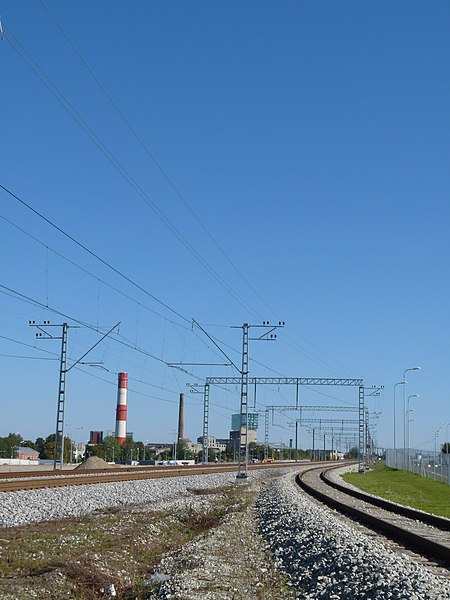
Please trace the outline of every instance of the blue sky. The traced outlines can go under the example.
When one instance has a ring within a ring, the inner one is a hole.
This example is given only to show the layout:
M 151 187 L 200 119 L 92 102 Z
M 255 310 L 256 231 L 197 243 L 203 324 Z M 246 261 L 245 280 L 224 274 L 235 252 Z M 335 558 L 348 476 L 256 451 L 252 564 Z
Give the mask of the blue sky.
M 59 353 L 58 341 L 35 342 L 28 320 L 67 321 L 50 309 L 92 326 L 69 330 L 69 358 L 76 359 L 100 338 L 100 334 L 120 320 L 121 345 L 116 335 L 98 346 L 88 358 L 103 362 L 103 369 L 86 366 L 69 372 L 66 417 L 69 434 L 81 441 L 90 429 L 114 429 L 116 371 L 130 372 L 129 427 L 137 439 L 170 439 L 176 426 L 178 393 L 208 376 L 237 376 L 233 368 L 192 366 L 187 374 L 166 365 L 173 362 L 222 363 L 209 339 L 189 325 L 192 316 L 219 340 L 236 365 L 240 362 L 241 332 L 228 326 L 282 319 L 287 325 L 275 343 L 251 343 L 250 376 L 362 377 L 367 385 L 385 385 L 381 396 L 367 400 L 370 410 L 379 414 L 375 433 L 379 446 L 392 445 L 393 387 L 405 369 L 420 365 L 423 371 L 410 373 L 407 394 L 415 394 L 411 441 L 419 446 L 430 442 L 433 428 L 449 421 L 449 219 L 448 68 L 450 7 L 447 2 L 132 2 L 0 1 L 5 38 L 0 44 L 2 126 L 0 152 L 1 184 L 171 309 L 164 307 L 62 235 L 6 192 L 0 189 L 1 273 L 0 315 L 2 367 L 2 435 L 16 430 L 29 439 L 54 431 L 58 364 L 44 350 Z M 239 404 L 238 389 L 212 390 L 211 433 L 224 438 Z M 356 404 L 356 389 L 303 388 L 300 397 L 305 404 Z M 186 434 L 195 439 L 203 431 L 200 396 L 186 396 Z M 267 387 L 258 391 L 258 408 L 292 403 L 295 390 Z M 287 416 L 277 415 L 270 439 L 287 442 L 292 435 Z M 64 32 L 146 147 L 140 144 L 68 42 Z M 56 98 L 24 61 L 40 66 Z M 398 440 L 401 436 L 401 389 L 397 388 Z M 17 291 L 40 304 L 19 301 Z M 83 129 L 69 113 L 83 119 Z

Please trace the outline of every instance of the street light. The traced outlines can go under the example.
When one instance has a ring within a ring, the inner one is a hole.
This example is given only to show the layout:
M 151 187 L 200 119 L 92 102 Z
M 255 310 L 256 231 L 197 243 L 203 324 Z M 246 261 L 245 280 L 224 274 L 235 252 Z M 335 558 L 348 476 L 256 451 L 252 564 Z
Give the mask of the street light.
M 437 441 L 440 431 L 444 425 L 442 423 L 441 425 L 433 427 L 434 445 L 434 456 L 433 460 L 434 468 L 433 466 L 434 474 L 434 478 L 436 481 L 437 453 Z
M 407 423 L 407 453 L 408 469 L 409 471 L 410 459 L 410 433 L 409 418 L 407 415 L 414 409 L 410 409 L 410 399 L 413 398 L 417 398 L 421 396 L 418 394 L 413 394 L 408 396 L 407 405 L 406 417 Z
M 395 399 L 396 387 L 399 385 L 406 385 L 407 382 L 404 380 L 400 382 L 399 382 L 394 385 L 394 393 L 393 414 L 393 439 L 394 461 L 394 465 L 396 469 L 397 464 L 396 443 L 396 408 Z
M 404 431 L 403 432 L 403 442 L 404 454 L 406 454 L 406 385 L 403 389 L 403 421 L 404 419 L 403 427 Z M 403 380 L 406 384 L 406 372 L 410 371 L 414 371 L 421 370 L 421 366 L 416 366 L 416 367 L 405 369 L 403 372 Z

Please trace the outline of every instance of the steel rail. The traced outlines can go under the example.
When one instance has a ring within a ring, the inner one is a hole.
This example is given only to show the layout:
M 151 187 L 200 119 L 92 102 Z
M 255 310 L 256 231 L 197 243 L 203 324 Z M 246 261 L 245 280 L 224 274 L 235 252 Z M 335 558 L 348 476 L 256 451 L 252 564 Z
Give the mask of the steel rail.
M 423 522 L 443 530 L 450 531 L 450 519 L 430 513 L 395 503 L 382 498 L 365 493 L 361 491 L 352 489 L 338 483 L 332 480 L 328 477 L 328 472 L 333 470 L 333 467 L 323 471 L 320 476 L 322 481 L 331 487 L 337 490 L 391 512 L 416 520 Z
M 67 477 L 62 475 L 54 477 L 50 477 L 39 479 L 35 477 L 27 478 L 25 480 L 5 481 L 0 482 L 0 492 L 9 492 L 36 489 L 98 484 L 101 483 L 113 483 L 139 480 L 209 474 L 227 472 L 236 472 L 236 464 L 232 464 L 226 466 L 198 467 L 187 469 L 184 467 L 166 467 L 145 472 L 141 470 L 133 472 L 128 471 L 124 473 L 116 472 L 114 474 L 106 473 L 104 470 L 99 473 L 91 474 L 91 471 L 85 471 L 81 474 Z M 298 466 L 298 463 L 288 462 L 279 462 L 271 464 L 254 464 L 248 467 L 252 470 L 292 467 Z
M 355 502 L 355 496 L 349 495 L 348 489 L 343 486 L 345 491 L 339 490 L 326 484 L 320 476 L 324 468 L 311 468 L 296 476 L 296 483 L 306 492 L 330 507 L 352 518 L 398 542 L 417 550 L 422 554 L 441 561 L 450 568 L 450 536 L 448 532 L 448 523 L 443 527 L 435 525 L 430 530 L 430 525 L 425 523 L 423 511 L 417 511 L 410 509 L 415 516 L 400 516 L 398 511 L 393 512 L 388 506 L 382 508 L 367 500 L 358 498 L 359 502 Z M 305 481 L 305 477 L 311 476 L 315 471 L 317 475 L 313 483 Z

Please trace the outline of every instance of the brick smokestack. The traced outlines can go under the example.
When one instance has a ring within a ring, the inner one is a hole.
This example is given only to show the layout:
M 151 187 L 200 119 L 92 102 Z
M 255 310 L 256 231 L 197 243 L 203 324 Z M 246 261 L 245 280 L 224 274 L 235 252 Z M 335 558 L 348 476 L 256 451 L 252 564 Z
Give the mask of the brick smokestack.
M 179 410 L 178 431 L 178 440 L 182 440 L 184 437 L 184 394 L 180 392 L 179 406 Z

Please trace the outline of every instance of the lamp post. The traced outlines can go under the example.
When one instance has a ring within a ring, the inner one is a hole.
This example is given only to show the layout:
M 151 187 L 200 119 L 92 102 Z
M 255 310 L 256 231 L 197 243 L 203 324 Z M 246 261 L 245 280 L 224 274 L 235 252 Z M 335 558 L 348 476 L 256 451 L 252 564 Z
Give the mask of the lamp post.
M 434 449 L 433 466 L 434 480 L 436 480 L 437 455 L 437 441 L 440 431 L 443 426 L 442 423 L 440 426 L 436 426 L 433 428 L 434 438 Z
M 421 396 L 418 394 L 413 394 L 408 396 L 407 403 L 406 417 L 407 425 L 407 430 L 406 428 L 407 436 L 407 453 L 408 469 L 409 471 L 410 459 L 410 430 L 409 419 L 408 414 L 415 409 L 410 409 L 410 399 L 413 398 L 417 398 Z
M 450 450 L 448 436 L 448 429 L 450 425 L 450 423 L 446 423 L 445 426 L 446 431 L 445 440 L 445 455 L 447 471 L 447 481 L 450 486 L 450 467 L 449 454 Z M 441 460 L 441 465 L 444 459 L 444 453 L 442 453 Z
M 394 392 L 393 413 L 393 440 L 394 462 L 394 468 L 397 468 L 397 462 L 396 441 L 396 408 L 395 399 L 396 387 L 399 385 L 406 385 L 407 382 L 404 380 L 400 382 L 399 382 L 394 385 Z
M 414 371 L 421 370 L 421 366 L 416 366 L 416 367 L 405 369 L 403 372 L 403 380 L 405 383 L 405 385 L 403 389 L 403 422 L 404 420 L 403 427 L 403 442 L 404 454 L 405 456 L 406 452 L 406 382 L 406 372 L 410 371 Z M 406 457 L 404 456 L 404 460 Z

